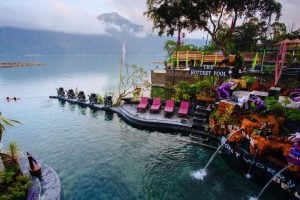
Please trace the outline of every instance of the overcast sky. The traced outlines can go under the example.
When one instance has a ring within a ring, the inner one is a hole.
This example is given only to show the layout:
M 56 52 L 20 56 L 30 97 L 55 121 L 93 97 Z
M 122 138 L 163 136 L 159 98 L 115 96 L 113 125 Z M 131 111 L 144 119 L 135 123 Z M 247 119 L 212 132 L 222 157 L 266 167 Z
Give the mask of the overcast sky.
M 107 25 L 100 22 L 95 18 L 100 14 L 112 12 L 116 12 L 133 22 L 144 26 L 146 31 L 151 31 L 152 25 L 143 14 L 146 9 L 146 0 L 0 0 L 0 26 L 10 26 L 24 28 L 44 29 L 58 31 L 73 33 L 79 33 L 90 34 L 105 33 Z M 294 29 L 299 28 L 300 20 L 300 0 L 280 0 L 283 6 L 283 12 L 282 21 L 286 23 L 287 27 L 291 27 L 294 23 Z M 192 34 L 186 34 L 190 37 L 199 37 L 199 33 L 194 33 Z

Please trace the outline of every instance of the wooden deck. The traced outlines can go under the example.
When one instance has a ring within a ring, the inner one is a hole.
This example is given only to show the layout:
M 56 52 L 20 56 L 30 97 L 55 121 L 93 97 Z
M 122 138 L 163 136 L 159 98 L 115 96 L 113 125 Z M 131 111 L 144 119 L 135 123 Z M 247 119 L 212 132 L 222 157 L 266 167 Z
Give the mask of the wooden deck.
M 184 135 L 188 135 L 193 134 L 207 137 L 208 136 L 214 138 L 214 136 L 210 135 L 207 128 L 207 121 L 205 122 L 201 119 L 198 118 L 193 115 L 188 115 L 184 117 L 179 117 L 177 114 L 179 108 L 175 108 L 174 114 L 170 117 L 165 117 L 164 115 L 163 106 L 158 113 L 150 113 L 149 109 L 146 110 L 146 112 L 137 112 L 137 104 L 124 104 L 120 107 L 114 108 L 102 105 L 94 104 L 90 104 L 87 102 L 81 102 L 75 99 L 68 99 L 63 97 L 55 96 L 50 96 L 50 98 L 54 98 L 71 103 L 77 104 L 81 106 L 88 107 L 99 110 L 111 111 L 116 113 L 129 124 L 139 129 L 172 133 L 180 133 Z
M 176 109 L 175 110 L 174 115 L 169 118 L 164 117 L 164 113 L 163 109 L 159 109 L 161 110 L 157 113 L 151 113 L 150 110 L 145 110 L 147 111 L 143 113 L 141 112 L 137 112 L 137 106 L 133 104 L 125 104 L 120 107 L 120 108 L 124 113 L 129 115 L 133 118 L 137 119 L 138 120 L 164 124 L 170 124 L 179 125 L 183 126 L 192 127 L 193 120 L 191 116 L 186 116 L 188 117 L 182 118 L 178 117 L 177 112 L 178 108 Z

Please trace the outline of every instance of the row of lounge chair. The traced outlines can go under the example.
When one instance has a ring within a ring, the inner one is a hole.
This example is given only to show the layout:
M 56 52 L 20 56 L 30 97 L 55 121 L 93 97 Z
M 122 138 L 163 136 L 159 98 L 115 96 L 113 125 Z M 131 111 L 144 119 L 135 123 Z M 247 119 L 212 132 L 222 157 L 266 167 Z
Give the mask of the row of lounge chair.
M 175 108 L 175 104 L 174 100 L 171 99 L 166 101 L 166 105 L 164 109 L 164 114 L 166 117 L 170 117 L 173 113 L 174 115 Z M 190 105 L 188 101 L 181 101 L 179 109 L 177 113 L 179 117 L 184 117 L 188 114 L 189 106 Z M 137 108 L 137 112 L 145 112 L 147 108 L 149 105 L 149 99 L 146 97 L 141 97 L 140 103 L 138 104 Z M 150 112 L 155 113 L 155 112 L 159 112 L 162 104 L 160 98 L 153 98 L 153 100 L 152 104 L 150 108 Z

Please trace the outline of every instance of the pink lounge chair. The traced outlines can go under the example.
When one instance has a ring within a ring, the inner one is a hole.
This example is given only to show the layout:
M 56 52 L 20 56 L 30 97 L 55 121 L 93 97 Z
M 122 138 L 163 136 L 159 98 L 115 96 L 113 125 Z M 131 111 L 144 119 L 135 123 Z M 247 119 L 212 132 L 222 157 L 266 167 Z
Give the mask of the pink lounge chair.
M 173 114 L 175 105 L 174 100 L 167 100 L 166 105 L 164 111 L 165 117 L 167 117 Z
M 188 114 L 189 106 L 189 102 L 187 101 L 181 101 L 180 107 L 178 112 L 178 116 L 180 117 L 184 117 Z
M 154 98 L 153 101 L 152 105 L 150 109 L 150 112 L 158 112 L 160 108 L 161 104 L 161 102 L 160 98 Z
M 145 112 L 148 105 L 148 98 L 146 97 L 141 97 L 140 103 L 138 104 L 137 108 L 137 112 L 141 111 L 139 112 Z

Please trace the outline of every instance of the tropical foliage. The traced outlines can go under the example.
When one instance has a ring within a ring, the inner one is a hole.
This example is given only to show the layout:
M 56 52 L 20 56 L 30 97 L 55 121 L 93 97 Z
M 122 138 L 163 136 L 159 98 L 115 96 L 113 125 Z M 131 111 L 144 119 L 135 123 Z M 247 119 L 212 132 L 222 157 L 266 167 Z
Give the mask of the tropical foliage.
M 288 99 L 282 101 L 283 104 L 279 103 L 274 97 L 267 97 L 265 100 L 267 111 L 277 116 L 284 116 L 288 119 L 292 121 L 299 121 L 300 119 L 300 110 L 296 108 L 288 108 L 284 107 L 290 102 Z
M 18 152 L 19 148 L 16 142 L 10 142 L 8 146 L 9 147 L 9 151 L 10 155 L 13 160 L 17 161 L 18 157 Z
M 5 118 L 5 117 L 1 115 L 1 112 L 0 115 L 0 144 L 2 140 L 2 137 L 4 133 L 6 130 L 6 126 L 13 126 L 13 123 L 20 123 L 19 121 L 11 119 Z
M 240 87 L 244 88 L 247 88 L 248 86 L 248 88 L 254 84 L 255 82 L 255 77 L 248 75 L 244 75 L 246 76 L 241 76 L 241 80 L 244 80 L 246 84 L 247 85 L 243 85 Z
M 104 104 L 104 100 L 102 96 L 100 94 L 96 94 L 97 103 L 100 104 Z
M 181 43 L 181 44 L 178 48 L 177 43 L 177 42 L 173 40 L 168 40 L 166 41 L 165 41 L 163 49 L 168 53 L 168 57 L 169 57 L 177 51 L 197 51 L 202 49 L 192 44 L 187 44 Z
M 126 97 L 126 96 L 134 94 L 137 90 L 141 90 L 145 89 L 145 90 L 149 89 L 150 85 L 148 78 L 147 73 L 145 69 L 136 65 L 132 64 L 133 65 L 126 65 L 125 68 L 124 72 L 121 77 L 120 84 L 120 93 L 118 98 L 117 99 L 116 105 L 119 105 L 122 98 Z
M 183 81 L 179 82 L 175 87 L 175 100 L 177 101 L 184 100 L 182 99 L 187 100 L 188 100 L 193 96 L 195 95 L 196 89 L 194 85 L 192 84 L 188 84 L 187 82 Z
M 207 97 L 216 97 L 216 86 L 217 78 L 213 76 L 207 76 L 209 77 L 205 77 L 203 80 L 199 80 L 194 84 L 190 84 L 184 81 L 182 81 L 175 86 L 175 99 L 178 101 L 183 100 L 181 99 L 189 100 L 192 98 L 194 98 L 199 95 Z
M 21 173 L 19 165 L 17 161 L 17 155 L 18 147 L 16 143 L 15 142 L 11 142 L 8 146 L 9 150 L 8 154 L 4 153 L 0 153 L 5 169 L 4 171 L 0 172 L 0 199 L 7 200 L 22 200 L 26 198 L 28 189 L 31 185 L 31 181 L 29 177 L 27 176 L 23 176 Z
M 237 20 L 244 21 L 242 24 L 246 22 L 243 20 L 245 19 L 260 15 L 261 20 L 266 20 L 275 12 L 277 20 L 280 16 L 281 12 L 281 4 L 275 0 L 255 0 L 257 1 L 249 0 L 244 1 L 236 0 L 192 0 L 188 1 L 168 0 L 147 0 L 147 10 L 145 13 L 153 22 L 153 28 L 158 30 L 158 34 L 162 36 L 165 32 L 168 35 L 174 35 L 175 31 L 178 31 L 178 43 L 180 43 L 180 33 L 183 28 L 189 31 L 198 30 L 204 30 L 209 34 L 212 40 L 222 51 L 226 58 L 229 54 L 226 45 L 231 44 L 231 40 L 237 24 Z
M 158 97 L 163 100 L 167 100 L 173 98 L 174 96 L 175 91 L 173 87 L 160 87 L 152 86 L 151 91 L 151 97 Z
M 267 97 L 266 99 L 265 97 L 265 102 L 267 110 L 268 111 L 277 116 L 280 116 L 283 112 L 284 108 L 283 108 L 282 104 L 279 103 L 278 100 L 273 97 Z
M 10 170 L 4 170 L 6 171 L 0 173 L 0 191 L 1 189 L 0 198 L 2 200 L 22 200 L 26 199 L 28 189 L 31 185 L 31 181 L 28 176 L 26 176 L 20 175 L 15 173 L 17 172 Z

